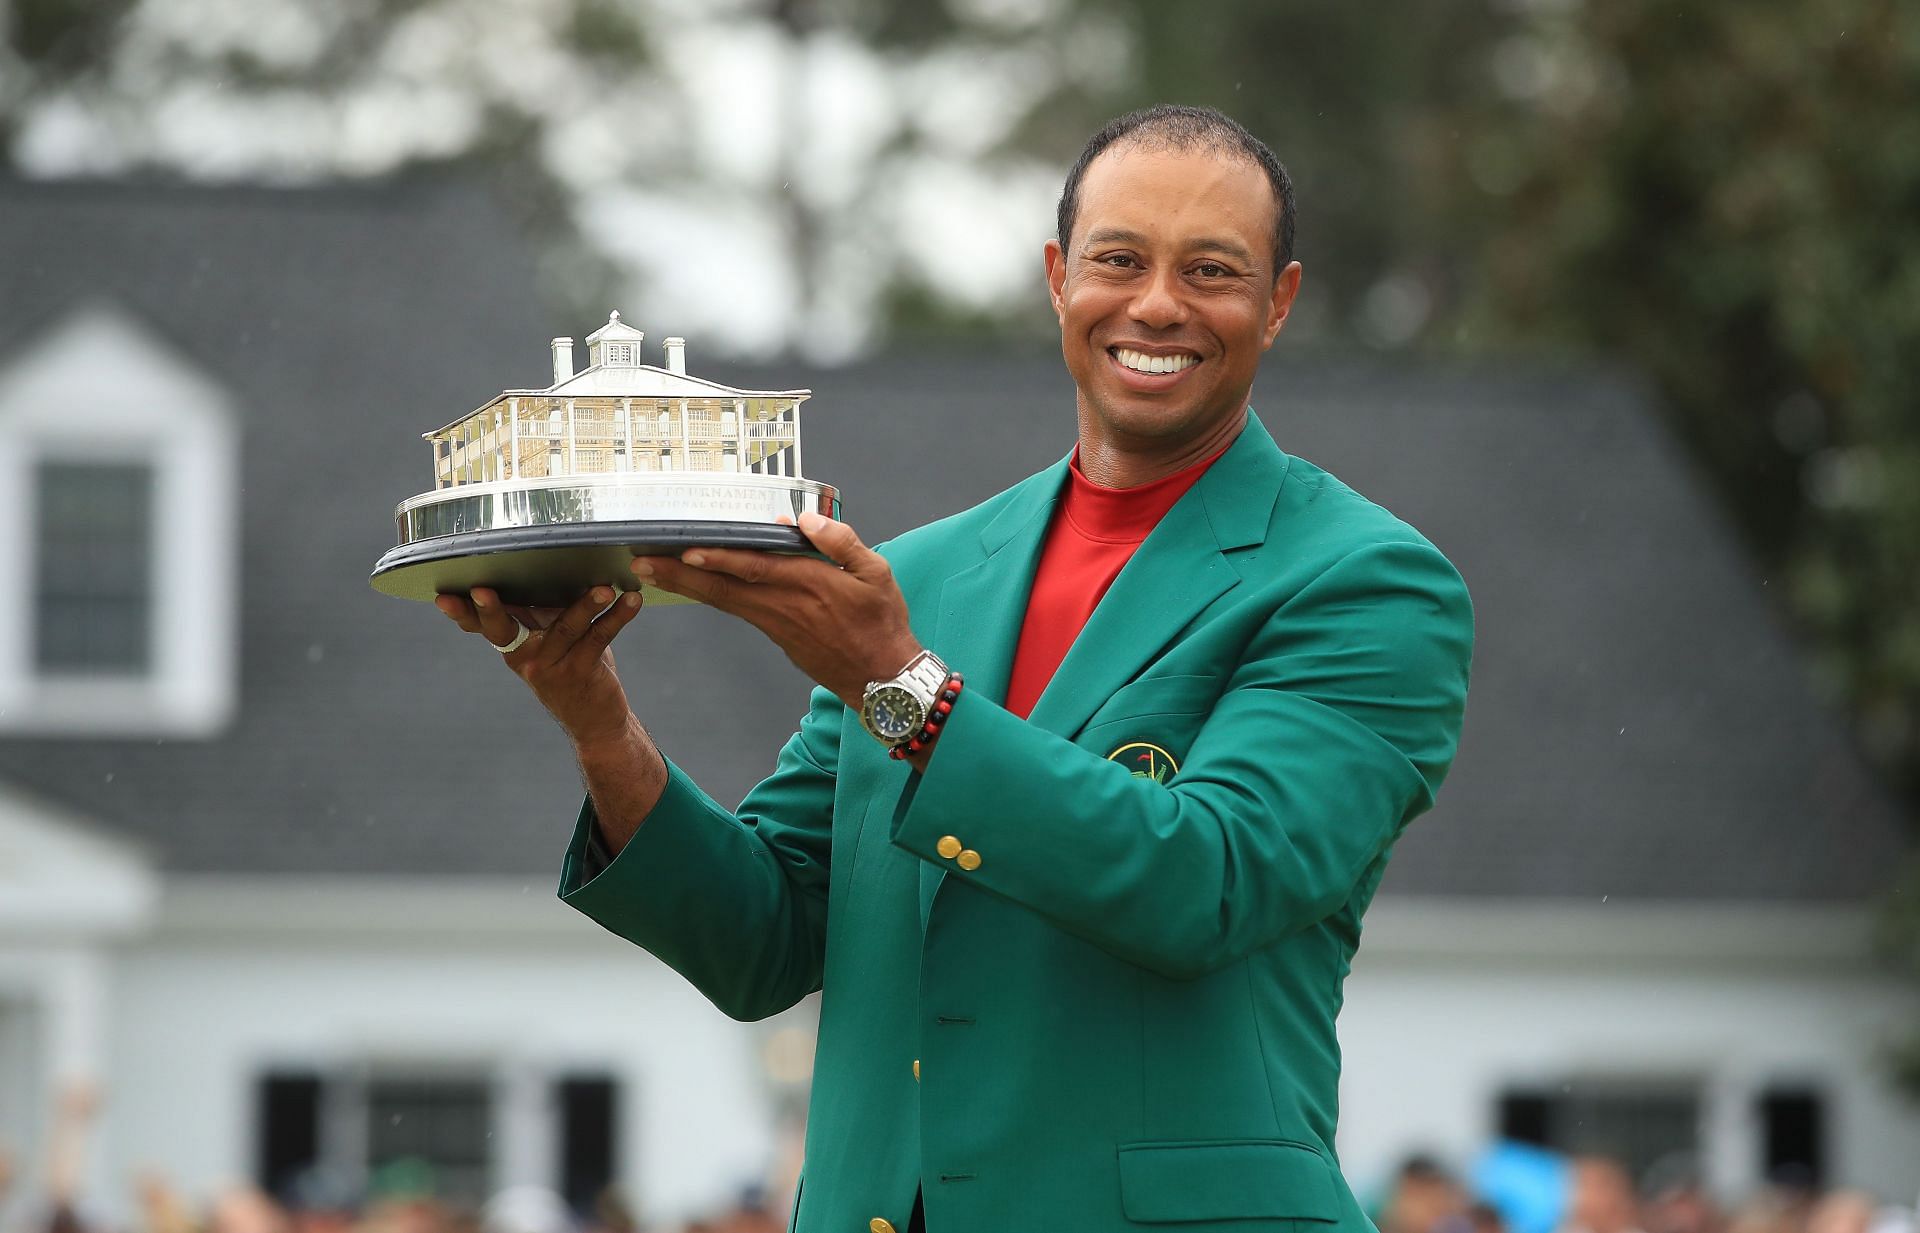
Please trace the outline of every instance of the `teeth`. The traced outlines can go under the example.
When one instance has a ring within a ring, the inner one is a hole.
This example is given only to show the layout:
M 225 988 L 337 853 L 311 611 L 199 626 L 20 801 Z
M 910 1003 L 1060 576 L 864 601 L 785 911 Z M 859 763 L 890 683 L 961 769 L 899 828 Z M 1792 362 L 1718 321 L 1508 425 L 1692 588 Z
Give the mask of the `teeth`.
M 1182 371 L 1198 362 L 1198 357 L 1187 353 L 1173 355 L 1155 356 L 1124 348 L 1115 348 L 1113 354 L 1121 364 L 1135 371 L 1152 374 L 1169 373 Z

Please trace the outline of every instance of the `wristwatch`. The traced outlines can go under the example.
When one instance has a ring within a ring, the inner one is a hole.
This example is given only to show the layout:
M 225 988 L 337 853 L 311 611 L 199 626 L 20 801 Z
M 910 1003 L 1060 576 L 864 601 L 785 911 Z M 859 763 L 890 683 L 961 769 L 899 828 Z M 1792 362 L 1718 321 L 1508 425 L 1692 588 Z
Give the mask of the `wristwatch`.
M 922 650 L 891 680 L 869 682 L 864 690 L 860 714 L 862 725 L 874 738 L 889 748 L 904 746 L 921 732 L 949 675 L 948 667 L 930 651 Z

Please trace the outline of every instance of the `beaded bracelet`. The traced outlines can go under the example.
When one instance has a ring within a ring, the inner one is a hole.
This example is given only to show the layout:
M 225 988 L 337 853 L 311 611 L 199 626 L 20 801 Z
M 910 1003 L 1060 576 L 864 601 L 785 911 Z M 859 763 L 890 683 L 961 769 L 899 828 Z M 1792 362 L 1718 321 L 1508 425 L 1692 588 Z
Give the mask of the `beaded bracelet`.
M 963 675 L 956 671 L 950 673 L 937 698 L 920 733 L 902 746 L 897 746 L 889 751 L 889 757 L 898 760 L 903 760 L 930 747 L 944 724 L 964 686 Z

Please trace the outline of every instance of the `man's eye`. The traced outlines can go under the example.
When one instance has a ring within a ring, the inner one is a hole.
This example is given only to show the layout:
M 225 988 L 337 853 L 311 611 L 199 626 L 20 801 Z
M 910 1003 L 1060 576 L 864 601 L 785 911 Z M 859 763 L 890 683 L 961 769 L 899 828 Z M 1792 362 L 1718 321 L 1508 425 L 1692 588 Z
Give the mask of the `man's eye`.
M 1195 272 L 1204 278 L 1215 278 L 1227 276 L 1229 272 L 1224 266 L 1217 263 L 1207 262 L 1195 267 Z
M 1099 259 L 1101 263 L 1120 268 L 1130 268 L 1136 264 L 1130 254 L 1119 253 L 1106 255 Z

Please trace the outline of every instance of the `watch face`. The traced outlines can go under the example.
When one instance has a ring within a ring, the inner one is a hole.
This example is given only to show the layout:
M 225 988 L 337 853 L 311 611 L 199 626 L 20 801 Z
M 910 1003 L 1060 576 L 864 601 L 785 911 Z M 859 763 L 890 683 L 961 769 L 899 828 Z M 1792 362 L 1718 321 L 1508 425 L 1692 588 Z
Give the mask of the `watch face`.
M 889 686 L 874 692 L 869 705 L 872 729 L 886 741 L 901 741 L 912 735 L 925 720 L 925 709 L 920 700 L 907 690 L 896 686 Z

